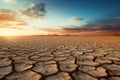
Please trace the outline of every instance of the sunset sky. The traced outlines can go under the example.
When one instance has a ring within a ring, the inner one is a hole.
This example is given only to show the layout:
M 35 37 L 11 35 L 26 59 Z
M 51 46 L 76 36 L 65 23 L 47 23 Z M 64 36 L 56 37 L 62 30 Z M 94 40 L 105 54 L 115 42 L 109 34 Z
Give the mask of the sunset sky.
M 47 35 L 54 34 L 63 35 L 67 34 L 74 35 L 120 35 L 120 0 L 0 0 L 0 36 L 14 36 L 33 35 Z

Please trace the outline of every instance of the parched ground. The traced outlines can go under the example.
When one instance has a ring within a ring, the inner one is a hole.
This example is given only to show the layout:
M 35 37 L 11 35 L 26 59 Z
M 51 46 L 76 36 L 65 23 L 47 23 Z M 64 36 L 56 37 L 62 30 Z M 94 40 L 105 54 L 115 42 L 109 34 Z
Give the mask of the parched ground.
M 93 36 L 95 37 L 89 36 L 90 37 L 70 36 L 38 36 L 34 37 L 27 37 L 7 38 L 0 38 L 0 80 L 120 80 L 120 37 L 106 36 L 101 37 Z

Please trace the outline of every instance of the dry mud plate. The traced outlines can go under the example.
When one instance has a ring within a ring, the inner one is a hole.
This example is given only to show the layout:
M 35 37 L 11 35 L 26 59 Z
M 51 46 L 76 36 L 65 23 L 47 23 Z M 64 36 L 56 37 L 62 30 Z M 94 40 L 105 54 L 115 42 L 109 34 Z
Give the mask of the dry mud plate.
M 120 80 L 120 37 L 114 36 L 106 36 L 100 37 L 96 36 L 92 37 L 68 36 L 37 36 L 35 37 L 27 37 L 7 38 L 0 38 L 0 80 Z

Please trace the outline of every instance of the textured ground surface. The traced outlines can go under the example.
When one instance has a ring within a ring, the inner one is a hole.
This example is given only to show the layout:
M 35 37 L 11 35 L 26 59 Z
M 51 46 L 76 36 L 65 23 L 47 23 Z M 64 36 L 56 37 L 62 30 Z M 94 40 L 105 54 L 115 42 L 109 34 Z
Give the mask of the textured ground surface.
M 68 36 L 41 36 L 39 37 L 29 37 L 9 38 L 0 38 L 0 80 L 120 80 L 120 37 L 88 37 Z

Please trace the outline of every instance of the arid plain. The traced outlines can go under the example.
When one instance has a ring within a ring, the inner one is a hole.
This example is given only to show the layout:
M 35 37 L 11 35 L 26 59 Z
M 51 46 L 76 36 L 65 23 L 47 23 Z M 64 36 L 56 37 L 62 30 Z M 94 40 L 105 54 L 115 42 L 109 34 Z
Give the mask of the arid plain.
M 0 37 L 0 80 L 120 80 L 120 37 L 118 36 L 36 36 L 32 37 L 24 37 L 4 38 Z

